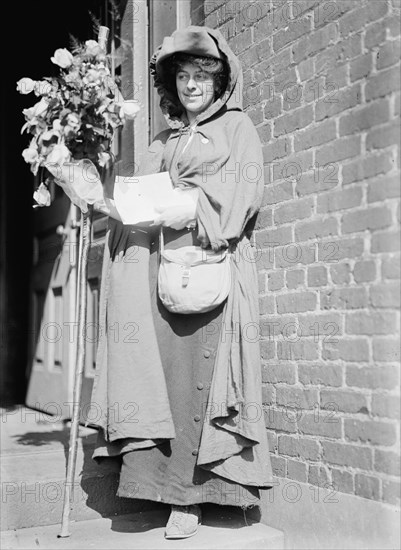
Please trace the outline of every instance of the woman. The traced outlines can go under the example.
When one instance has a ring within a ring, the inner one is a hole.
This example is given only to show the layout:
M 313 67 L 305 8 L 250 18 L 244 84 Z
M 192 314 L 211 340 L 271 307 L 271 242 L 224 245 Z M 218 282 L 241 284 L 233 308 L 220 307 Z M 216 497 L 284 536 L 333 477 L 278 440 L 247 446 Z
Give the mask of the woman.
M 209 28 L 191 26 L 167 36 L 152 58 L 151 69 L 161 100 L 160 105 L 169 127 L 154 139 L 142 164 L 141 175 L 169 170 L 174 186 L 196 188 L 198 195 L 196 208 L 184 207 L 162 209 L 153 225 L 146 227 L 122 225 L 115 209 L 108 211 L 111 217 L 103 267 L 100 326 L 106 328 L 101 332 L 92 402 L 99 412 L 99 439 L 94 455 L 95 460 L 121 455 L 122 461 L 118 493 L 120 497 L 143 499 L 170 504 L 172 509 L 165 533 L 165 538 L 184 538 L 194 535 L 201 520 L 201 503 L 211 503 L 247 507 L 259 503 L 260 491 L 272 487 L 272 475 L 261 401 L 261 382 L 258 328 L 258 298 L 255 260 L 249 238 L 263 192 L 263 159 L 258 135 L 250 119 L 242 110 L 242 75 L 239 63 L 220 32 Z M 162 224 L 166 249 L 193 244 L 219 251 L 228 248 L 232 251 L 232 286 L 228 297 L 221 305 L 206 313 L 180 315 L 168 312 L 159 300 L 157 289 L 159 230 Z

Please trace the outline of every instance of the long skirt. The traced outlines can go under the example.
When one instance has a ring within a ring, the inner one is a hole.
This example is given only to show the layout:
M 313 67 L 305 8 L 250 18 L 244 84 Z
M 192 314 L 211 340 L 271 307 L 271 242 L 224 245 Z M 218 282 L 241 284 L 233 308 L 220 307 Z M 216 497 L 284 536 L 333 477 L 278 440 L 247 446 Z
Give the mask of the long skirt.
M 149 279 L 154 322 L 176 435 L 175 439 L 167 441 L 154 447 L 127 452 L 123 456 L 117 495 L 121 497 L 141 499 L 172 504 L 183 505 L 208 502 L 223 505 L 247 507 L 258 504 L 260 496 L 258 487 L 239 485 L 196 466 L 197 457 L 218 342 L 222 336 L 221 325 L 224 303 L 208 313 L 187 315 L 170 313 L 162 304 L 157 293 L 158 248 L 160 242 L 156 231 L 151 247 Z M 178 231 L 164 228 L 165 248 L 175 248 L 198 243 L 195 232 L 186 230 Z

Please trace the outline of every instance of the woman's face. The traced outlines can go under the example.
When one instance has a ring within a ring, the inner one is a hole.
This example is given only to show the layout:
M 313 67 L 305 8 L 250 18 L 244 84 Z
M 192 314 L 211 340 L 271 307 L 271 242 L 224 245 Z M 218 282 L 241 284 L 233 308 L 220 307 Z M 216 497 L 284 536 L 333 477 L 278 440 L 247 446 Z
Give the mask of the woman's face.
M 212 75 L 189 63 L 187 63 L 180 68 L 176 75 L 176 86 L 179 100 L 189 115 L 197 115 L 207 109 L 213 103 L 215 90 L 214 80 Z

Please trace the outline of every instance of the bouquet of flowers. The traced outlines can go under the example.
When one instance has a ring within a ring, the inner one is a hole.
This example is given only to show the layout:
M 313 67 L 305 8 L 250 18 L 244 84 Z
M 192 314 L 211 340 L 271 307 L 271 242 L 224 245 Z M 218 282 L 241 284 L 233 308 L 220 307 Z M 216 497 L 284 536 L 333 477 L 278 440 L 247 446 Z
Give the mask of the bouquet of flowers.
M 17 83 L 17 90 L 22 94 L 32 93 L 39 99 L 32 107 L 22 110 L 26 121 L 20 133 L 27 132 L 33 136 L 27 148 L 23 150 L 22 155 L 34 175 L 39 174 L 43 180 L 33 194 L 36 203 L 34 207 L 51 205 L 49 185 L 53 180 L 62 187 L 73 203 L 80 207 L 83 212 L 87 212 L 87 205 L 103 199 L 99 170 L 111 161 L 111 148 L 113 136 L 118 128 L 124 125 L 126 120 L 134 118 L 139 108 L 136 102 L 124 100 L 109 70 L 109 58 L 98 41 L 88 40 L 84 43 L 76 43 L 72 52 L 65 48 L 60 48 L 55 51 L 51 61 L 61 68 L 58 76 L 45 77 L 36 81 L 26 77 L 20 79 Z

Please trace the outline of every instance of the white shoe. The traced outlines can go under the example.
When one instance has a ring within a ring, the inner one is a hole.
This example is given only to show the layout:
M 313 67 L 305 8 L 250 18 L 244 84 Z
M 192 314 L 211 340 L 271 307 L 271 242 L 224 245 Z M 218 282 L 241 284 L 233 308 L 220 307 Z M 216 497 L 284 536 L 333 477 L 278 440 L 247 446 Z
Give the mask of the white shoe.
M 190 537 L 196 534 L 198 529 L 198 526 L 201 522 L 201 510 L 198 504 L 193 505 L 182 506 L 174 505 L 171 506 L 171 513 L 166 526 L 165 535 L 165 539 L 181 539 Z

